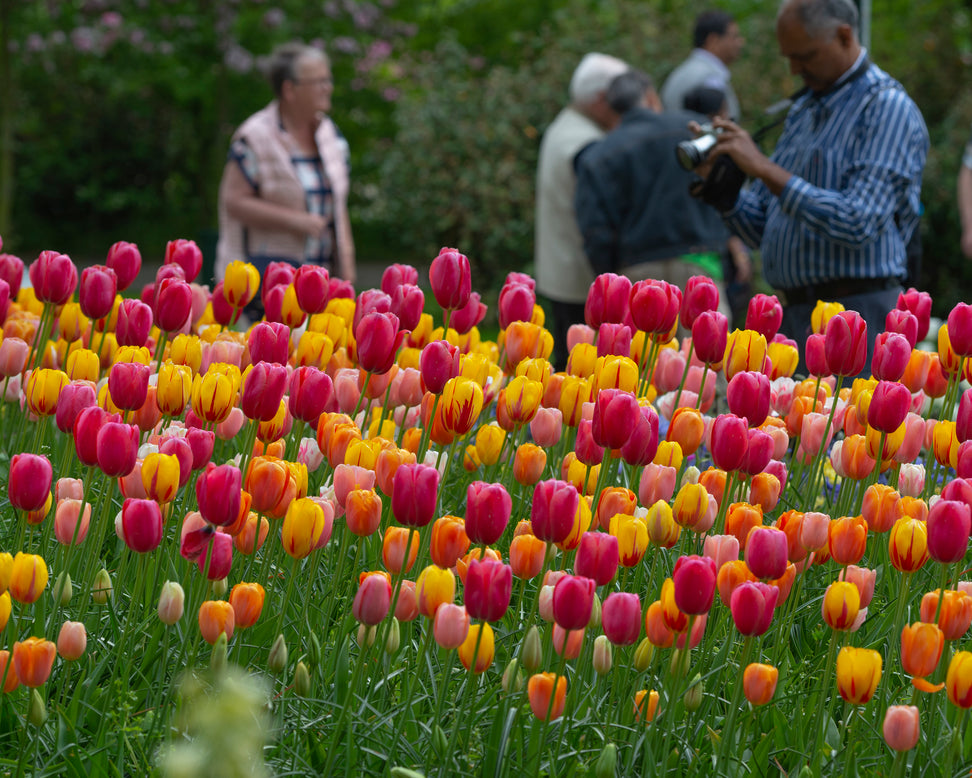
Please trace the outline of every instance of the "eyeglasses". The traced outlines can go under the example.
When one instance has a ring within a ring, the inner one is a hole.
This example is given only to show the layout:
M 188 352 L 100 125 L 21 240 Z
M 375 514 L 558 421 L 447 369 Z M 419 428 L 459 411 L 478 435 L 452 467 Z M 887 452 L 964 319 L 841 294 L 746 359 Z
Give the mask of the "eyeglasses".
M 322 77 L 320 78 L 301 80 L 294 80 L 294 84 L 297 86 L 307 85 L 319 87 L 333 86 L 333 77 Z

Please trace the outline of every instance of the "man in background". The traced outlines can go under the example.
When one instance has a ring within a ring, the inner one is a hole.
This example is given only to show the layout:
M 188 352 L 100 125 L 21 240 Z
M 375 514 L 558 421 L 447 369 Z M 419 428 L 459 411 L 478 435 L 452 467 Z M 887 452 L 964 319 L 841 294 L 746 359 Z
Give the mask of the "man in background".
M 584 323 L 584 306 L 594 275 L 584 253 L 582 239 L 574 217 L 574 195 L 576 183 L 574 161 L 580 151 L 601 137 L 617 123 L 619 116 L 605 101 L 605 92 L 613 78 L 629 68 L 622 60 L 599 53 L 588 53 L 574 71 L 569 88 L 569 103 L 558 115 L 544 133 L 540 148 L 536 187 L 535 267 L 538 291 L 551 300 L 554 349 L 552 360 L 556 370 L 565 370 L 567 358 L 567 332 L 571 324 Z
M 678 143 L 691 138 L 687 122 L 705 120 L 702 115 L 680 111 L 661 111 L 661 101 L 647 74 L 632 70 L 613 79 L 608 91 L 608 100 L 622 115 L 621 124 L 601 141 L 584 150 L 578 158 L 575 208 L 587 256 L 595 273 L 612 272 L 627 275 L 633 282 L 649 278 L 668 281 L 683 289 L 691 276 L 708 275 L 722 287 L 722 264 L 719 252 L 727 237 L 718 214 L 688 192 L 694 175 L 681 167 L 674 152 Z M 720 308 L 725 304 L 724 289 L 721 293 Z
M 957 199 L 961 228 L 961 248 L 963 255 L 967 258 L 972 259 L 972 137 L 965 147 L 958 176 L 957 189 Z
M 677 67 L 665 81 L 660 94 L 665 110 L 683 110 L 686 95 L 698 86 L 722 90 L 725 94 L 729 117 L 738 122 L 740 118 L 740 105 L 730 83 L 730 67 L 738 58 L 745 42 L 732 15 L 722 11 L 707 11 L 697 16 L 693 34 L 694 49 L 686 60 Z

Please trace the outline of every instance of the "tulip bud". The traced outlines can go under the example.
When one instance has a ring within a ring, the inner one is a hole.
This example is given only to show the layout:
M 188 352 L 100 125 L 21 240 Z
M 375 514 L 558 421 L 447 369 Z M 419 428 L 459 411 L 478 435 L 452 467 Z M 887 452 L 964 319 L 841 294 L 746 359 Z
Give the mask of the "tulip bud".
M 92 598 L 98 604 L 102 605 L 106 604 L 113 591 L 112 581 L 109 572 L 103 567 L 98 572 L 95 577 L 92 588 Z
M 433 730 L 433 736 L 432 738 L 433 746 L 437 754 L 443 756 L 446 752 L 448 748 L 448 741 L 442 728 L 439 724 L 435 723 Z
M 602 606 L 600 599 L 595 591 L 592 600 L 591 616 L 587 626 L 595 629 L 600 628 L 601 624 Z
M 71 577 L 66 571 L 62 571 L 57 577 L 52 591 L 52 595 L 61 607 L 67 607 L 71 600 L 73 595 L 73 590 Z
M 288 658 L 288 649 L 284 637 L 281 633 L 277 637 L 272 646 L 268 656 L 268 668 L 273 674 L 278 675 L 282 674 L 286 669 Z
M 675 647 L 672 652 L 670 659 L 669 673 L 674 678 L 681 678 L 685 671 L 690 665 L 691 661 L 690 656 L 691 649 L 687 648 L 680 649 Z M 687 654 L 683 666 L 683 654 Z
M 396 617 L 392 617 L 391 623 L 384 647 L 386 653 L 392 655 L 399 649 L 401 640 L 400 635 L 400 625 L 399 621 Z
M 683 702 L 686 710 L 690 712 L 696 711 L 701 705 L 703 699 L 704 693 L 701 674 L 697 673 L 691 681 L 688 689 L 683 698 Z
M 166 581 L 162 587 L 157 610 L 159 618 L 166 625 L 173 625 L 179 621 L 183 615 L 185 594 L 180 584 L 172 581 Z
M 31 692 L 28 709 L 27 719 L 33 726 L 38 728 L 44 724 L 48 717 L 47 709 L 44 701 L 37 689 L 35 687 Z
M 521 691 L 524 683 L 522 672 L 520 670 L 518 660 L 512 659 L 504 671 L 501 683 L 504 692 L 508 693 Z
M 639 672 L 643 672 L 648 669 L 653 657 L 654 647 L 650 639 L 646 637 L 639 644 L 636 650 L 633 659 L 634 668 Z
M 228 589 L 228 583 L 225 577 L 210 582 L 210 589 L 211 595 L 215 598 L 220 598 L 224 596 Z
M 613 778 L 615 775 L 617 760 L 617 746 L 613 743 L 606 743 L 595 765 L 594 774 L 595 778 Z
M 86 649 L 87 639 L 85 625 L 81 622 L 67 621 L 62 624 L 57 641 L 57 652 L 64 659 L 68 661 L 74 661 L 83 656 Z
M 542 664 L 543 659 L 541 635 L 538 626 L 532 625 L 524 638 L 521 655 L 523 667 L 530 672 L 537 670 Z
M 298 662 L 295 672 L 294 683 L 294 690 L 297 695 L 304 698 L 309 697 L 311 692 L 311 678 L 307 666 L 302 662 Z
M 601 676 L 607 675 L 611 670 L 613 662 L 613 655 L 612 644 L 606 635 L 599 635 L 594 642 L 592 665 L 596 673 Z
M 212 648 L 210 660 L 210 670 L 215 675 L 220 675 L 225 671 L 227 660 L 228 640 L 225 632 L 221 632 Z

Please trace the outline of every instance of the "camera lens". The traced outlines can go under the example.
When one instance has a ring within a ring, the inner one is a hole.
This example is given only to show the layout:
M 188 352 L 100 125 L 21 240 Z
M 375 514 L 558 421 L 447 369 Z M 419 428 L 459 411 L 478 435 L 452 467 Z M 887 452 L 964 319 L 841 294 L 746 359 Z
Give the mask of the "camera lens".
M 692 170 L 700 164 L 706 157 L 711 149 L 716 144 L 716 137 L 712 134 L 705 134 L 695 139 L 679 142 L 676 147 L 676 156 L 679 163 L 685 170 Z

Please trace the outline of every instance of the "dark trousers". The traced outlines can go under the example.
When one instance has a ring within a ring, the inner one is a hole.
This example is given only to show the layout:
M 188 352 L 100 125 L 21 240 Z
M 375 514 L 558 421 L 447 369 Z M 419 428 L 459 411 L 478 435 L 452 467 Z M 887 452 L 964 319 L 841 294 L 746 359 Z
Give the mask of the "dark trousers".
M 585 303 L 574 303 L 551 300 L 552 321 L 548 327 L 554 339 L 554 346 L 551 358 L 555 371 L 565 371 L 569 353 L 567 347 L 567 331 L 574 324 L 581 324 L 585 323 L 584 311 Z

